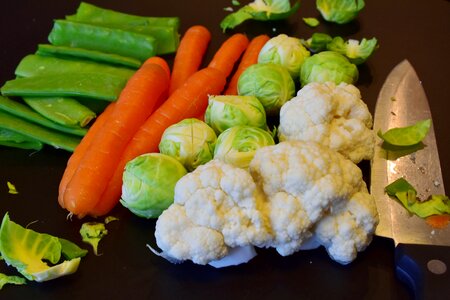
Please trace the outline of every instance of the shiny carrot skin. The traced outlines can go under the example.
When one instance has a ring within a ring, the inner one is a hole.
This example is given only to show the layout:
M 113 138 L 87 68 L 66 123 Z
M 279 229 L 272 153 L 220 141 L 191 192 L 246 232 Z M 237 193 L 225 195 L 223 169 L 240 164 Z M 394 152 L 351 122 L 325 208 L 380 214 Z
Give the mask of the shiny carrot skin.
M 208 95 L 220 94 L 226 83 L 226 79 L 223 73 L 213 68 L 204 68 L 195 73 L 162 104 L 147 120 L 136 133 L 133 138 L 127 146 L 113 175 L 98 204 L 92 212 L 92 216 L 100 216 L 109 212 L 119 201 L 121 193 L 123 171 L 127 162 L 141 154 L 152 152 L 158 152 L 158 147 L 163 133 L 166 128 L 186 118 L 196 117 L 206 110 L 208 102 Z
M 179 87 L 193 74 L 199 69 L 208 46 L 211 39 L 211 33 L 207 28 L 201 25 L 195 25 L 189 28 L 188 28 L 181 40 L 176 53 L 172 69 L 172 73 L 169 91 L 170 95 Z
M 238 93 L 237 88 L 237 84 L 239 77 L 243 72 L 247 68 L 252 65 L 257 63 L 260 51 L 264 45 L 270 38 L 268 35 L 263 34 L 253 38 L 248 45 L 235 72 L 229 81 L 228 86 L 224 93 L 226 95 L 237 95 Z
M 235 64 L 240 58 L 242 54 L 246 49 L 249 43 L 248 39 L 245 35 L 240 33 L 236 33 L 224 41 L 213 57 L 208 66 L 219 70 L 223 72 L 226 77 L 230 75 L 233 69 Z
M 162 95 L 167 92 L 170 80 L 166 68 L 160 65 L 162 60 L 158 58 L 150 58 L 130 79 L 121 93 L 109 118 L 96 135 L 80 162 L 77 169 L 68 183 L 62 196 L 65 208 L 75 215 L 82 217 L 90 212 L 98 203 L 113 174 L 125 148 L 136 132 L 152 112 L 155 105 Z

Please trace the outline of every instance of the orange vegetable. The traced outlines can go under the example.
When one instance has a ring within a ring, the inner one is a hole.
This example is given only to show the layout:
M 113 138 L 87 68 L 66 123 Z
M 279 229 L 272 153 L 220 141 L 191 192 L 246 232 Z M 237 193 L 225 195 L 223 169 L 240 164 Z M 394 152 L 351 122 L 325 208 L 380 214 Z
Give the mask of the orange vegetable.
M 427 224 L 428 224 L 434 228 L 436 228 L 440 229 L 444 228 L 450 224 L 450 215 L 446 214 L 442 215 L 433 215 L 426 218 L 426 220 Z
M 242 57 L 237 69 L 230 80 L 227 88 L 223 94 L 230 95 L 237 95 L 237 84 L 239 77 L 243 72 L 247 68 L 252 65 L 257 63 L 260 51 L 264 45 L 270 38 L 268 35 L 262 34 L 252 39 L 249 44 Z
M 118 203 L 121 194 L 123 170 L 127 162 L 141 154 L 153 152 L 158 152 L 158 148 L 162 135 L 166 128 L 186 118 L 196 117 L 206 110 L 208 102 L 208 95 L 220 94 L 226 83 L 226 79 L 223 73 L 213 68 L 204 68 L 194 74 L 179 88 L 152 114 L 136 133 L 124 151 L 112 177 L 98 204 L 92 212 L 92 215 L 99 216 L 107 213 Z
M 227 39 L 221 46 L 215 54 L 208 66 L 219 70 L 223 72 L 226 78 L 230 75 L 234 67 L 236 62 L 238 61 L 242 54 L 246 49 L 249 43 L 248 39 L 245 35 L 240 33 L 236 33 Z
M 128 81 L 121 93 L 109 117 L 91 142 L 79 163 L 77 168 L 72 177 L 67 184 L 63 194 L 59 196 L 65 208 L 75 215 L 81 217 L 87 214 L 91 214 L 91 210 L 97 205 L 111 178 L 129 141 L 153 111 L 155 105 L 168 90 L 170 80 L 165 61 L 160 58 L 153 57 L 146 61 L 142 66 Z
M 205 54 L 209 43 L 211 39 L 211 34 L 206 27 L 200 25 L 196 25 L 189 28 L 185 33 L 179 44 L 174 60 L 172 71 L 172 75 L 170 84 L 169 93 L 170 94 L 179 87 L 193 74 L 198 70 L 202 62 L 204 54 Z

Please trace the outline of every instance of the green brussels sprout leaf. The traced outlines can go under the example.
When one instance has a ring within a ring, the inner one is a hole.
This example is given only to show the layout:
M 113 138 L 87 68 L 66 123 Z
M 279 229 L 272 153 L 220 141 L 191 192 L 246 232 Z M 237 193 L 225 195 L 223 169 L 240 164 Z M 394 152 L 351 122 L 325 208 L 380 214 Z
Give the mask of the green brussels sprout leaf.
M 309 26 L 312 27 L 318 27 L 316 26 L 320 25 L 320 21 L 317 18 L 309 17 L 307 18 L 303 18 L 304 23 Z
M 16 276 L 9 276 L 2 273 L 0 273 L 0 290 L 2 289 L 5 284 L 14 284 L 19 285 L 26 284 L 26 279 L 22 277 Z
M 410 126 L 404 127 L 394 128 L 390 129 L 384 133 L 381 132 L 381 130 L 376 134 L 387 143 L 391 145 L 404 147 L 407 146 L 411 146 L 415 145 L 419 143 L 424 139 L 428 132 L 431 126 L 431 119 L 427 119 L 418 122 Z
M 378 46 L 378 42 L 376 38 L 368 39 L 363 38 L 360 42 L 354 39 L 350 39 L 346 41 L 341 37 L 334 37 L 332 41 L 326 45 L 328 50 L 337 52 L 345 56 L 353 63 L 357 65 L 364 63 L 372 54 L 376 50 Z
M 83 242 L 90 244 L 93 248 L 94 254 L 99 256 L 98 251 L 98 245 L 101 239 L 108 234 L 108 230 L 105 228 L 105 224 L 97 222 L 87 222 L 82 224 L 80 231 L 80 233 L 82 237 Z
M 313 33 L 311 37 L 305 41 L 306 40 L 302 40 L 302 44 L 312 52 L 316 53 L 319 52 L 323 51 L 327 49 L 327 45 L 334 39 L 331 36 L 325 33 Z

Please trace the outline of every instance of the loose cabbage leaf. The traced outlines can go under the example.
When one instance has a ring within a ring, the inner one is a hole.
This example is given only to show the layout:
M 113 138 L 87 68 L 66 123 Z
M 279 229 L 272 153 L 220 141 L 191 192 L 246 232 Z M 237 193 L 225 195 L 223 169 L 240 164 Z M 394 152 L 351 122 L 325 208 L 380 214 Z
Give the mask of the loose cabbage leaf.
M 432 195 L 429 199 L 422 201 L 417 198 L 417 193 L 415 189 L 405 178 L 400 178 L 385 187 L 385 191 L 389 196 L 397 198 L 400 202 L 410 213 L 415 214 L 421 218 L 425 218 L 434 215 L 450 214 L 450 202 L 449 198 L 445 195 Z
M 221 21 L 220 26 L 224 32 L 228 29 L 232 29 L 241 24 L 245 21 L 251 19 L 260 21 L 279 20 L 287 18 L 298 10 L 301 3 L 298 1 L 291 7 L 289 0 L 256 0 L 249 4 L 244 6 L 237 11 L 228 15 Z
M 17 276 L 9 276 L 2 273 L 0 273 L 0 290 L 2 289 L 5 284 L 14 284 L 19 285 L 26 284 L 26 282 L 25 278 Z
M 105 227 L 105 224 L 96 222 L 85 222 L 87 223 L 83 223 L 80 232 L 83 242 L 90 244 L 93 248 L 94 254 L 98 256 L 98 245 L 100 241 L 103 237 L 107 235 L 108 231 Z
M 325 33 L 313 33 L 311 37 L 309 39 L 305 40 L 301 40 L 303 45 L 310 50 L 310 51 L 315 53 L 323 51 L 327 49 L 327 45 L 334 39 L 331 36 Z
M 415 145 L 419 143 L 424 139 L 428 132 L 431 126 L 431 119 L 427 119 L 418 122 L 413 125 L 405 127 L 394 128 L 390 129 L 384 133 L 381 132 L 381 130 L 376 134 L 387 143 L 391 145 L 398 146 L 411 146 Z
M 25 277 L 29 280 L 34 280 L 39 282 L 48 280 L 74 273 L 77 269 L 80 261 L 79 257 L 59 263 L 63 247 L 59 238 L 47 234 L 39 233 L 21 226 L 10 220 L 8 213 L 6 213 L 3 219 L 0 229 L 0 253 L 7 264 L 14 267 Z M 46 262 L 58 265 L 50 266 Z
M 337 36 L 332 39 L 332 41 L 327 44 L 327 49 L 342 54 L 348 58 L 350 62 L 354 64 L 359 65 L 365 62 L 373 53 L 378 47 L 378 41 L 376 38 L 368 39 L 364 38 L 360 41 L 353 39 L 345 40 L 341 37 Z

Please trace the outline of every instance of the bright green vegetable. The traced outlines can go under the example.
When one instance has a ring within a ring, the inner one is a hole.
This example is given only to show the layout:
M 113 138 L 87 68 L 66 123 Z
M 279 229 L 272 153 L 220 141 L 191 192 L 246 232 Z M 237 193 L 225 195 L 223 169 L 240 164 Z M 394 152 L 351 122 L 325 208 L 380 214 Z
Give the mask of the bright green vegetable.
M 69 16 L 65 16 L 67 20 L 80 22 L 121 29 L 151 36 L 156 39 L 156 54 L 166 54 L 175 52 L 179 44 L 179 31 L 180 19 L 177 17 L 149 17 L 133 15 L 102 8 L 83 2 L 79 6 L 75 15 Z
M 316 26 L 320 25 L 320 21 L 318 19 L 311 17 L 307 17 L 309 18 L 303 18 L 304 23 L 309 26 L 312 27 L 318 27 Z
M 79 257 L 83 257 L 87 255 L 88 251 L 79 247 L 79 246 L 74 243 L 70 242 L 71 241 L 62 238 L 58 238 L 62 248 L 62 254 L 65 259 L 70 260 Z
M 62 46 L 57 46 L 46 44 L 39 44 L 36 54 L 40 56 L 54 56 L 59 58 L 63 58 L 74 59 L 74 58 L 90 60 L 102 63 L 110 64 L 127 67 L 135 69 L 139 68 L 141 65 L 141 61 L 137 59 L 132 58 L 98 51 L 72 47 Z
M 65 77 L 75 73 L 83 72 L 84 73 L 93 73 L 113 75 L 123 78 L 123 80 L 127 80 L 134 74 L 135 70 L 123 67 L 113 66 L 88 60 L 72 59 L 65 59 L 56 57 L 36 55 L 35 53 L 24 57 L 19 63 L 15 71 L 15 75 L 19 77 L 44 76 L 47 75 L 59 74 Z
M 310 55 L 309 51 L 303 46 L 300 39 L 288 36 L 285 34 L 281 34 L 270 39 L 263 47 L 260 51 L 258 58 L 258 63 L 273 63 L 281 65 L 287 69 L 293 78 L 298 78 L 302 64 Z
M 272 63 L 259 63 L 250 66 L 242 73 L 238 80 L 238 95 L 255 96 L 262 103 L 267 115 L 273 115 L 278 113 L 282 105 L 289 100 L 295 95 L 295 84 L 288 71 L 286 68 L 280 65 Z
M 409 146 L 416 145 L 424 139 L 428 132 L 431 126 L 431 119 L 427 119 L 418 122 L 410 126 L 398 128 L 394 128 L 390 129 L 383 134 L 380 130 L 377 135 L 384 140 L 388 144 L 396 146 Z
M 450 200 L 447 196 L 443 195 L 432 195 L 429 199 L 422 201 L 417 198 L 417 193 L 413 186 L 407 181 L 403 178 L 400 178 L 386 186 L 385 190 L 388 195 L 392 197 L 396 197 L 409 212 L 415 214 L 421 218 L 425 218 L 434 215 L 450 214 Z
M 0 127 L 23 135 L 30 138 L 35 139 L 41 142 L 52 146 L 56 148 L 60 148 L 72 152 L 79 143 L 81 138 L 67 134 L 66 134 L 32 123 L 3 111 L 0 111 Z
M 315 53 L 323 51 L 327 49 L 327 45 L 334 39 L 331 36 L 325 33 L 313 33 L 311 37 L 305 41 L 303 40 L 302 39 L 302 44 L 312 52 Z
M 364 38 L 360 41 L 354 39 L 350 39 L 346 41 L 341 37 L 334 37 L 332 41 L 327 44 L 327 49 L 331 51 L 337 52 L 344 55 L 354 64 L 358 65 L 364 63 L 372 54 L 378 46 L 377 39 L 373 38 L 368 40 Z
M 205 113 L 205 122 L 218 134 L 233 126 L 242 125 L 246 125 L 267 129 L 265 109 L 259 100 L 254 96 L 232 96 L 218 95 L 218 96 L 209 96 L 209 103 Z
M 79 97 L 88 97 L 94 99 L 113 101 L 117 99 L 127 80 L 121 77 L 114 75 L 94 73 L 80 73 L 71 74 L 66 76 L 61 76 L 61 74 L 54 74 L 23 78 L 19 78 L 7 81 L 1 89 L 1 93 L 5 96 L 38 97 L 52 97 L 56 96 Z
M 57 123 L 51 121 L 34 111 L 26 105 L 14 100 L 4 97 L 0 96 L 0 111 L 4 111 L 22 119 L 59 131 L 72 134 L 79 136 L 84 136 L 88 130 L 77 126 L 79 127 L 75 127 L 63 126 Z
M 160 153 L 168 155 L 180 161 L 188 171 L 192 171 L 201 165 L 213 159 L 214 147 L 217 137 L 213 129 L 204 122 L 194 118 L 186 119 L 167 128 L 163 133 L 159 147 Z
M 59 238 L 46 234 L 39 233 L 21 226 L 10 220 L 8 213 L 4 215 L 0 230 L 0 253 L 6 263 L 16 268 L 26 279 L 40 282 L 50 280 L 62 276 L 71 274 L 75 272 L 79 265 L 81 256 L 60 262 L 62 252 L 66 250 L 67 243 L 73 244 L 67 240 L 62 244 Z M 49 267 L 48 263 L 54 265 Z
M 52 121 L 65 126 L 73 126 L 86 127 L 97 115 L 87 107 L 81 104 L 75 99 L 67 97 L 24 97 L 23 99 L 29 106 L 42 115 Z
M 175 183 L 188 172 L 179 161 L 172 157 L 161 153 L 148 153 L 137 157 L 127 163 L 123 175 L 122 195 L 120 201 L 122 205 L 138 216 L 146 218 L 156 218 L 173 203 Z
M 355 84 L 358 79 L 359 73 L 357 67 L 353 64 L 344 56 L 338 53 L 330 51 L 325 51 L 316 54 L 306 59 L 301 69 L 300 76 L 300 81 L 302 86 L 312 82 L 318 82 L 323 83 L 331 81 L 337 84 L 344 82 L 351 84 Z
M 26 279 L 22 277 L 16 276 L 9 276 L 2 273 L 0 273 L 0 290 L 2 289 L 5 284 L 14 284 L 19 285 L 26 284 Z
M 271 134 L 267 131 L 260 128 L 249 126 L 236 126 L 227 129 L 219 135 L 214 152 L 214 157 L 232 165 L 242 168 L 247 169 L 257 149 L 265 146 L 274 145 L 275 143 Z
M 50 43 L 57 46 L 68 46 L 82 48 L 121 55 L 138 59 L 142 62 L 156 54 L 156 40 L 151 36 L 124 30 L 101 26 L 64 20 L 55 20 L 54 25 L 48 37 Z
M 18 194 L 18 192 L 15 186 L 15 185 L 8 181 L 7 180 L 8 193 L 11 194 Z
M 244 6 L 237 11 L 232 13 L 228 15 L 221 21 L 220 26 L 224 32 L 228 29 L 232 29 L 239 25 L 245 21 L 251 19 L 260 21 L 277 20 L 285 19 L 296 12 L 300 8 L 300 3 L 298 0 L 292 7 L 289 0 L 256 0 Z
M 98 245 L 101 239 L 108 234 L 108 230 L 106 229 L 105 224 L 97 222 L 87 222 L 82 224 L 80 231 L 80 235 L 82 236 L 82 241 L 89 244 L 93 247 L 94 254 L 98 256 Z
M 1 128 L 0 129 L 0 145 L 9 147 L 13 147 L 23 149 L 31 149 L 36 150 L 38 151 L 42 149 L 43 145 L 42 143 L 34 139 L 13 131 L 7 129 Z
M 349 22 L 356 18 L 359 13 L 365 6 L 364 0 L 316 0 L 316 6 L 319 11 L 324 19 L 330 22 L 334 22 L 340 24 L 344 24 Z

